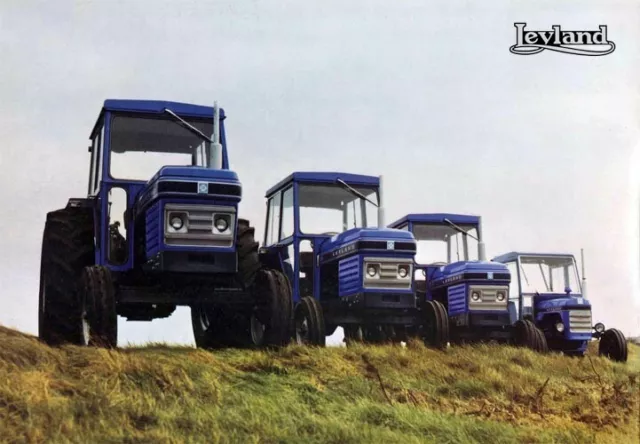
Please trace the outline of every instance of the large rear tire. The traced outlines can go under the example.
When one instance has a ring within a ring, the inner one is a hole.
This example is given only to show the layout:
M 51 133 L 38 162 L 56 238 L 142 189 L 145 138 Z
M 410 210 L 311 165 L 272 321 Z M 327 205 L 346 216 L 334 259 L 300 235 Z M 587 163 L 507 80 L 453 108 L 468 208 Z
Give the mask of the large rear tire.
M 616 329 L 612 328 L 605 331 L 602 335 L 599 345 L 599 355 L 606 357 L 614 361 L 621 362 L 626 362 L 628 357 L 628 349 L 626 339 L 623 334 L 623 333 Z
M 256 302 L 256 309 L 253 315 L 263 326 L 264 332 L 262 345 L 269 347 L 278 347 L 286 345 L 291 340 L 292 320 L 292 291 L 288 279 L 281 271 L 269 269 L 260 269 L 256 275 L 253 292 Z
M 296 343 L 300 345 L 308 345 L 324 347 L 326 344 L 326 334 L 324 318 L 322 308 L 315 298 L 307 296 L 302 298 L 295 308 L 295 333 Z
M 208 306 L 201 303 L 191 307 L 191 317 L 195 343 L 198 348 L 217 349 L 230 347 L 245 348 L 260 345 L 262 341 L 262 327 L 255 322 L 255 318 L 250 314 L 240 312 L 221 306 Z M 244 219 L 238 219 L 238 225 L 236 237 L 236 247 L 238 258 L 237 284 L 248 291 L 254 284 L 260 265 L 258 254 L 258 244 L 255 240 L 255 228 L 251 227 L 249 221 Z
M 39 339 L 50 345 L 59 345 L 65 343 L 83 345 L 82 301 L 79 290 L 80 278 L 84 267 L 91 265 L 95 262 L 93 212 L 91 208 L 69 207 L 48 213 L 43 236 L 41 259 L 39 300 Z
M 80 290 L 81 294 L 83 334 L 82 345 L 112 348 L 117 347 L 117 317 L 115 293 L 111 272 L 107 267 L 94 265 L 84 268 L 82 275 L 82 286 Z
M 541 345 L 540 338 L 537 327 L 529 320 L 519 320 L 513 325 L 514 333 L 513 342 L 515 346 L 527 348 L 531 349 L 535 351 L 540 351 Z
M 442 349 L 446 348 L 450 340 L 449 333 L 449 323 L 448 314 L 445 307 L 438 301 L 428 300 L 424 305 L 424 314 L 423 339 L 426 345 L 436 348 Z

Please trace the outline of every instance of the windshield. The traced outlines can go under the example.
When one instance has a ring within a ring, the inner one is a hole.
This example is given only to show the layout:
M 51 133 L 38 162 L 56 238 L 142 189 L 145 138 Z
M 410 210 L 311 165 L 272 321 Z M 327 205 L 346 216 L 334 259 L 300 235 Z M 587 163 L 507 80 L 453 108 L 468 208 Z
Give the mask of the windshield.
M 299 189 L 300 231 L 305 234 L 339 233 L 352 228 L 377 227 L 377 214 L 378 196 L 376 187 L 366 187 L 350 186 L 369 200 L 364 199 L 356 195 L 350 190 L 342 185 L 322 185 L 300 184 Z
M 567 290 L 575 293 L 580 293 L 581 289 L 574 257 L 572 256 L 556 256 L 548 257 L 520 256 L 520 282 L 523 293 L 565 293 Z
M 205 142 L 201 137 L 184 127 L 173 117 L 169 115 L 161 117 L 137 117 L 117 115 L 111 120 L 110 143 L 110 173 L 113 178 L 135 180 L 148 180 L 164 166 L 196 166 L 209 167 L 208 160 L 209 143 Z M 209 137 L 213 131 L 213 120 L 183 119 Z
M 450 263 L 458 261 L 464 261 L 477 260 L 478 246 L 478 241 L 476 240 L 478 236 L 476 225 L 457 225 L 454 227 L 450 225 L 426 224 L 417 224 L 413 223 L 413 234 L 417 241 L 417 247 L 416 262 L 420 264 L 430 264 L 440 262 Z M 460 232 L 457 228 L 463 230 L 466 234 Z

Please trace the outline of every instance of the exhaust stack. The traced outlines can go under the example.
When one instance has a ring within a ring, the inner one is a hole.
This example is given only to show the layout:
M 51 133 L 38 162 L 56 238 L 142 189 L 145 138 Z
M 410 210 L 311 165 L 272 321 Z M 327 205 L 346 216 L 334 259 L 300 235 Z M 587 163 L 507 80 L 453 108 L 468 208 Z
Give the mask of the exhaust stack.
M 209 167 L 215 169 L 222 169 L 222 146 L 220 143 L 220 131 L 219 127 L 220 117 L 219 107 L 218 106 L 217 101 L 214 101 L 214 111 L 213 134 L 213 140 L 211 146 L 210 152 Z
M 585 271 L 584 253 L 584 249 L 582 247 L 581 250 L 581 258 L 582 278 L 582 296 L 587 299 L 587 289 L 586 291 L 587 285 Z
M 383 177 L 381 174 L 379 177 L 378 204 L 378 228 L 385 228 L 385 222 L 383 194 Z
M 482 218 L 483 217 L 479 216 L 478 227 L 478 260 L 481 261 L 486 261 L 486 253 L 485 244 L 483 240 L 482 229 Z

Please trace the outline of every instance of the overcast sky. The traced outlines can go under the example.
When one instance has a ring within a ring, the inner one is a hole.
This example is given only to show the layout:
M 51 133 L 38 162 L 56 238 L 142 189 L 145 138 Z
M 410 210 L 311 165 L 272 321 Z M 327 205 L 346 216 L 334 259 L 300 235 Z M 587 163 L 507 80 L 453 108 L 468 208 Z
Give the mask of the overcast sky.
M 409 212 L 456 212 L 482 214 L 489 257 L 513 250 L 585 253 L 594 318 L 631 334 L 640 334 L 639 184 L 639 143 L 640 7 L 633 1 L 585 1 L 490 2 L 491 6 L 465 1 L 431 2 L 348 1 L 296 2 L 178 1 L 43 2 L 10 0 L 0 5 L 0 202 L 5 220 L 0 245 L 1 324 L 37 333 L 37 299 L 41 238 L 46 212 L 65 206 L 67 198 L 86 194 L 88 136 L 105 98 L 161 99 L 209 105 L 216 99 L 225 108 L 230 162 L 243 181 L 244 197 L 239 211 L 263 231 L 265 190 L 293 170 L 337 170 L 367 174 L 384 174 L 387 221 Z M 512 55 L 508 47 L 515 43 L 514 22 L 523 21 L 532 29 L 546 30 L 556 23 L 569 30 L 594 30 L 608 24 L 608 37 L 618 45 L 614 53 L 603 57 L 582 57 L 546 51 L 532 56 Z M 170 319 L 144 323 L 121 323 L 120 343 L 154 341 L 193 343 L 188 309 L 180 309 Z

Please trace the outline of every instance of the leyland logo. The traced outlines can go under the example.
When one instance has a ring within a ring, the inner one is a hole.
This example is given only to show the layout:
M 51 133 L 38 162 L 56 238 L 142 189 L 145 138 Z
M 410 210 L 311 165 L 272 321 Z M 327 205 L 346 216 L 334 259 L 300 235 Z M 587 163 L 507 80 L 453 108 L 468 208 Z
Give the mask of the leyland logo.
M 510 47 L 510 53 L 521 55 L 530 55 L 537 54 L 545 50 L 554 51 L 569 54 L 587 56 L 600 56 L 612 53 L 615 49 L 615 44 L 607 39 L 607 25 L 600 25 L 598 31 L 562 31 L 560 25 L 553 25 L 551 31 L 537 31 L 525 30 L 527 23 L 514 23 L 516 30 L 516 44 Z

